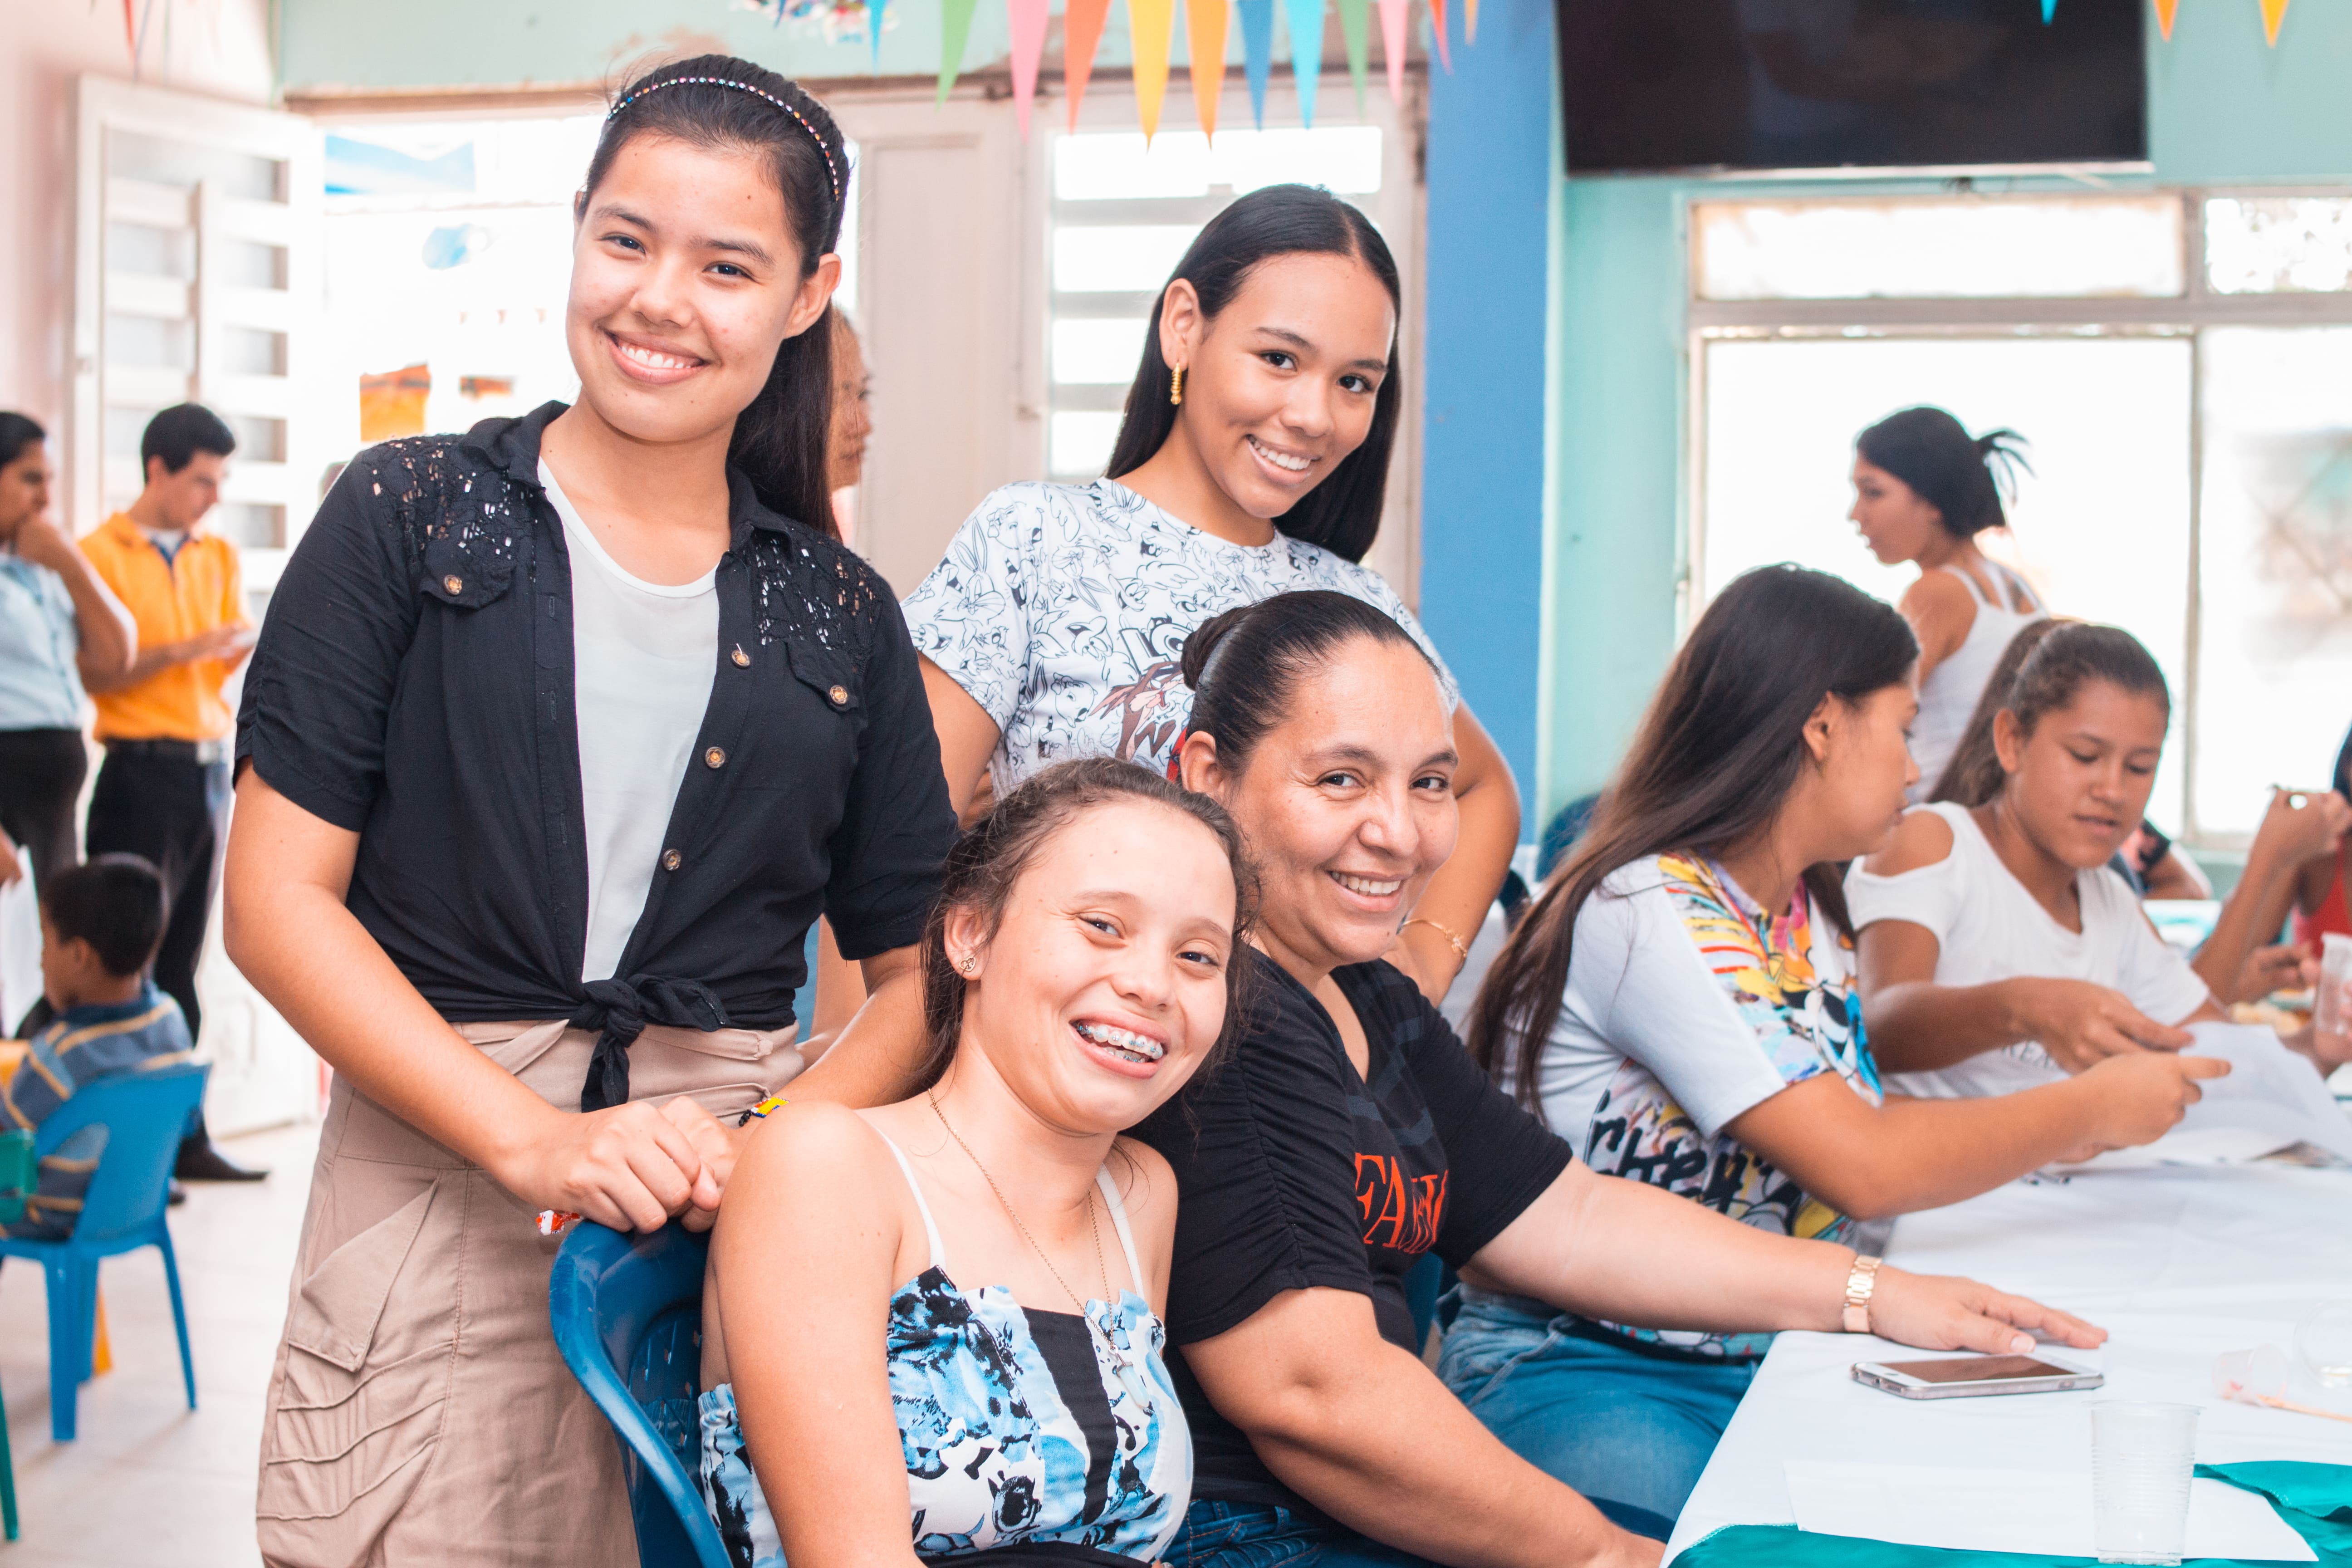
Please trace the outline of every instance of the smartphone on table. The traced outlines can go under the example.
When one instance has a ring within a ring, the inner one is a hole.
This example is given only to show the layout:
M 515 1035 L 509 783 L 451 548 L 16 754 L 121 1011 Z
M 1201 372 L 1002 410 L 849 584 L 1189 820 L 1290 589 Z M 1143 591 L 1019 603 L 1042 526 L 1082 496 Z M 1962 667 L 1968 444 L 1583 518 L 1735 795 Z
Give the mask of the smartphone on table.
M 2011 1394 L 2098 1388 L 2104 1384 L 2104 1373 L 2026 1355 L 1992 1355 L 1885 1363 L 1868 1362 L 1854 1363 L 1851 1373 L 1856 1381 L 1909 1399 L 1930 1399 Z

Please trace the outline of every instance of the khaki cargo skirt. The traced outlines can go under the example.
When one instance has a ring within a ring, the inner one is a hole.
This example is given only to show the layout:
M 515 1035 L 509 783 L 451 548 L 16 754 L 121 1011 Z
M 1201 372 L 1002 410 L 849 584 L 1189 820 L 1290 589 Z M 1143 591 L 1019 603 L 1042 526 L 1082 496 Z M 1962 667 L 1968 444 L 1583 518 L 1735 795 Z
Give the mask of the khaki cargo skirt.
M 535 1207 L 508 1193 L 478 1166 L 411 1128 L 338 1077 L 330 1100 L 265 1421 L 257 1503 L 258 1545 L 272 1568 L 357 1568 L 420 1563 L 478 1568 L 628 1568 L 638 1560 L 615 1438 L 559 1357 L 548 1322 L 547 1288 L 557 1241 L 537 1235 Z M 688 1094 L 724 1122 L 788 1082 L 804 1065 L 789 1031 L 696 1030 L 652 1026 L 630 1047 L 631 1099 L 657 1101 Z M 555 1023 L 457 1026 L 482 1052 L 557 1107 L 576 1107 L 596 1035 Z

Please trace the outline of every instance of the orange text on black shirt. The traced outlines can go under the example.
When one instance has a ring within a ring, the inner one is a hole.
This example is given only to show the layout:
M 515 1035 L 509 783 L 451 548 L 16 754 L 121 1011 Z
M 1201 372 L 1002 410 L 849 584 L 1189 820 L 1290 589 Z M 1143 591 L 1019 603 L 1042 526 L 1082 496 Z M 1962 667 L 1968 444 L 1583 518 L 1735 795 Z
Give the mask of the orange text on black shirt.
M 1364 1226 L 1363 1243 L 1412 1254 L 1425 1252 L 1434 1244 L 1442 1223 L 1446 1184 L 1446 1172 L 1418 1177 L 1405 1177 L 1396 1161 L 1381 1154 L 1359 1152 L 1356 1157 L 1356 1195 Z

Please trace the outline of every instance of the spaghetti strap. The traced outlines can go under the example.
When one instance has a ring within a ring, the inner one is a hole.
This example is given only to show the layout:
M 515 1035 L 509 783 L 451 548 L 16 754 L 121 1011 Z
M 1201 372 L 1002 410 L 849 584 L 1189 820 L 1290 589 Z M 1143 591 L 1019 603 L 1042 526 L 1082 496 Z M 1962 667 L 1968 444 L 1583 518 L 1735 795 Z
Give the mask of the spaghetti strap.
M 874 1130 L 890 1150 L 910 1188 L 925 1227 L 929 1248 L 930 1267 L 944 1271 L 944 1252 L 940 1233 L 911 1165 L 899 1146 L 878 1129 Z
M 1994 605 L 1970 574 L 1958 567 L 1948 565 L 1937 568 L 1953 575 L 1961 581 L 1974 602 L 1980 607 L 2007 609 L 2007 605 Z M 1994 563 L 1988 562 L 1989 567 Z
M 1126 1211 L 1115 1183 L 1106 1166 L 1097 1170 L 1097 1184 L 1103 1194 L 1129 1268 L 1134 1291 L 1137 1296 L 1148 1298 Z

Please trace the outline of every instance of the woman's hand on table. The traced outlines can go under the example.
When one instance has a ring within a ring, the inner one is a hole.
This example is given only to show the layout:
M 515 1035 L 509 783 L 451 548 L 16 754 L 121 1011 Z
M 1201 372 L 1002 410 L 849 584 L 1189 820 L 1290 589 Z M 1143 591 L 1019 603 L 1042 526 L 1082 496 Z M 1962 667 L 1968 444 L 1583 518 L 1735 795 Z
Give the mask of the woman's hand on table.
M 669 1106 L 688 1105 L 710 1128 L 689 1132 L 679 1121 L 686 1113 L 640 1101 L 583 1114 L 549 1110 L 547 1121 L 501 1157 L 484 1163 L 500 1184 L 532 1207 L 572 1213 L 618 1230 L 653 1231 L 689 1206 L 703 1213 L 703 1227 L 718 1205 L 724 1172 L 714 1174 L 704 1154 L 710 1132 L 727 1138 L 715 1121 L 690 1101 L 673 1100 Z
M 2194 1039 L 2186 1029 L 2163 1025 L 2141 1013 L 2120 992 L 2085 981 L 2049 978 L 2022 978 L 2003 983 L 2011 992 L 2019 1035 L 2041 1045 L 2057 1065 L 2071 1074 L 2078 1074 L 2105 1058 L 2148 1049 L 2178 1051 Z
M 2107 1332 L 2067 1313 L 1964 1278 L 1919 1275 L 1894 1268 L 1880 1268 L 1868 1311 L 1871 1331 L 1879 1337 L 1923 1349 L 2025 1354 L 2035 1349 L 2035 1335 L 2076 1348 L 2093 1348 L 2104 1342 Z

